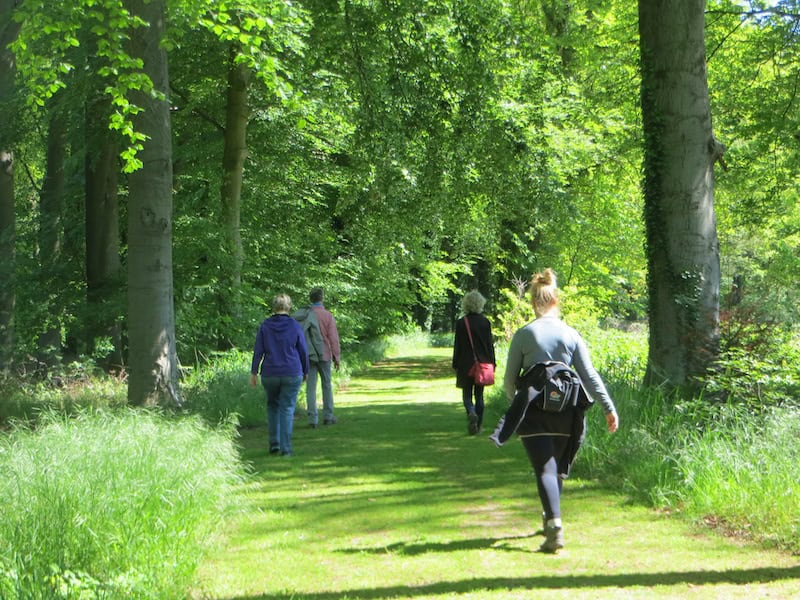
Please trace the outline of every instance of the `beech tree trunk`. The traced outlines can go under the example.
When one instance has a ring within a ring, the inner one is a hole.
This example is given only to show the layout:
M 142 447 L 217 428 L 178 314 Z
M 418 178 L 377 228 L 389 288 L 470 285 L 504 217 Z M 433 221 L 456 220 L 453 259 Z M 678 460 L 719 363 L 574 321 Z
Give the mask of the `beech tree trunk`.
M 87 326 L 88 348 L 106 368 L 119 368 L 122 364 L 121 328 L 118 319 L 120 309 L 120 274 L 119 203 L 118 196 L 119 148 L 113 133 L 109 129 L 107 123 L 110 110 L 110 101 L 103 99 L 88 103 L 86 123 L 87 149 L 85 164 L 85 190 L 86 202 L 85 219 L 87 299 L 90 308 Z M 110 343 L 108 350 L 98 356 L 97 342 L 98 338 L 106 338 Z
M 649 383 L 668 383 L 677 387 L 692 386 L 718 356 L 720 275 L 719 252 L 714 205 L 714 165 L 724 149 L 713 136 L 707 80 L 704 35 L 705 0 L 639 0 L 639 18 L 642 79 L 641 100 L 645 140 L 644 183 L 649 302 L 650 342 L 647 379 Z
M 15 22 L 11 17 L 17 2 L 13 0 L 0 0 L 0 371 L 7 371 L 11 365 L 14 347 L 15 271 L 16 262 L 15 247 L 16 232 L 13 141 L 15 120 L 12 102 L 14 92 L 15 66 L 15 57 L 7 46 L 19 35 L 20 23 Z
M 246 134 L 249 116 L 248 105 L 248 88 L 249 70 L 246 65 L 236 63 L 237 49 L 234 44 L 230 51 L 226 108 L 226 122 L 224 135 L 223 174 L 221 189 L 222 215 L 226 262 L 223 266 L 223 273 L 227 273 L 227 285 L 222 287 L 220 299 L 222 307 L 223 325 L 218 335 L 220 349 L 227 349 L 233 346 L 227 335 L 228 327 L 238 321 L 240 315 L 239 304 L 239 291 L 241 287 L 241 274 L 244 258 L 241 236 L 241 195 L 243 179 L 244 163 L 247 155 Z
M 64 118 L 55 111 L 50 117 L 48 133 L 45 176 L 40 196 L 39 235 L 39 260 L 43 283 L 42 289 L 47 291 L 49 298 L 43 298 L 46 314 L 43 332 L 39 335 L 38 346 L 39 362 L 48 371 L 60 361 L 62 341 L 59 308 L 56 301 L 59 288 L 58 270 L 60 261 L 63 226 L 62 210 L 64 191 L 65 134 Z
M 132 30 L 131 55 L 143 59 L 145 73 L 152 79 L 155 90 L 165 95 L 163 99 L 141 92 L 132 94 L 132 101 L 144 110 L 134 118 L 134 128 L 148 137 L 138 155 L 144 166 L 129 176 L 128 267 L 128 315 L 129 361 L 128 400 L 133 405 L 180 406 L 173 295 L 172 247 L 172 149 L 168 91 L 168 70 L 167 55 L 161 44 L 165 28 L 165 0 L 125 0 L 130 13 L 141 18 L 150 25 Z

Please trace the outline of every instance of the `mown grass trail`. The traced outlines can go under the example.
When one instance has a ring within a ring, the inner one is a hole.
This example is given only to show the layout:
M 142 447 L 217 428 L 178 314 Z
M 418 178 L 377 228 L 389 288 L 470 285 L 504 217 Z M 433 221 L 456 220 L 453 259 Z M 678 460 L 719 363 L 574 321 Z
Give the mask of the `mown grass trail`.
M 521 446 L 516 440 L 499 450 L 482 435 L 470 438 L 449 367 L 449 349 L 431 349 L 414 356 L 389 359 L 354 381 L 337 395 L 338 425 L 307 429 L 303 419 L 296 421 L 295 456 L 287 460 L 266 455 L 266 429 L 246 430 L 242 435 L 243 457 L 254 467 L 254 479 L 241 492 L 241 513 L 229 526 L 218 550 L 204 565 L 193 598 L 239 600 L 437 598 L 800 598 L 800 559 L 703 532 L 683 522 L 628 503 L 624 497 L 588 481 L 568 480 L 563 505 L 567 547 L 556 556 L 536 552 L 543 538 L 533 534 L 540 523 L 535 484 Z

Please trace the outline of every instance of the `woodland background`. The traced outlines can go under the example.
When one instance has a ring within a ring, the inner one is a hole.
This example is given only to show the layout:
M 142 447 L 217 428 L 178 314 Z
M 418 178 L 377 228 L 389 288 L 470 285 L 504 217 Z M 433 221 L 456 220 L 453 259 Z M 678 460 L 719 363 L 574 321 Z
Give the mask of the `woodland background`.
M 798 341 L 800 109 L 800 2 L 796 0 L 238 0 L 0 0 L 0 474 L 0 595 L 4 598 L 186 598 L 202 564 L 213 577 L 229 577 L 207 560 L 211 550 L 236 558 L 231 594 L 242 594 L 254 574 L 261 589 L 291 597 L 310 587 L 328 598 L 332 579 L 295 562 L 326 564 L 343 528 L 340 514 L 377 514 L 381 568 L 362 568 L 363 551 L 349 553 L 360 571 L 385 576 L 386 522 L 400 504 L 425 510 L 417 530 L 399 533 L 400 545 L 443 547 L 428 527 L 431 496 L 448 523 L 465 505 L 465 481 L 509 489 L 503 470 L 462 470 L 485 452 L 465 434 L 461 404 L 448 379 L 448 351 L 463 292 L 476 287 L 488 298 L 501 373 L 507 338 L 533 316 L 524 292 L 531 273 L 551 266 L 559 275 L 565 320 L 579 329 L 618 407 L 622 428 L 608 436 L 599 413 L 590 419 L 578 477 L 649 507 L 795 554 L 800 550 L 800 410 L 800 345 Z M 345 346 L 342 369 L 335 376 L 344 417 L 335 427 L 298 432 L 298 459 L 276 468 L 265 452 L 263 391 L 246 386 L 251 345 L 274 294 L 287 291 L 302 306 L 311 286 L 323 285 Z M 741 582 L 741 592 L 797 579 L 784 554 L 770 554 L 769 567 L 751 569 L 750 546 L 741 546 L 743 571 L 716 553 L 680 558 L 694 538 L 676 540 L 662 567 L 618 559 L 622 580 L 610 572 L 606 553 L 574 563 L 597 574 L 577 581 L 587 595 L 620 582 L 684 584 Z M 268 558 L 300 578 L 287 585 L 226 549 L 228 516 L 241 512 L 256 565 Z M 287 528 L 297 526 L 297 480 L 308 494 L 342 498 L 325 508 L 337 517 L 320 520 L 317 503 L 303 503 L 316 546 L 300 535 L 295 552 L 284 553 Z M 420 437 L 433 430 L 455 450 L 448 468 L 440 450 L 420 451 Z M 354 476 L 368 483 L 371 509 L 352 511 Z M 454 579 L 448 562 L 432 554 L 434 590 Z M 508 406 L 499 385 L 487 397 L 487 414 L 499 418 Z M 646 532 L 644 525 L 611 530 L 614 545 Z M 367 422 L 380 451 L 352 442 Z M 590 516 L 591 525 L 630 523 L 627 499 L 624 517 Z M 452 546 L 484 554 L 485 540 L 458 540 Z M 484 585 L 464 571 L 454 594 Z M 393 347 L 400 361 L 365 372 Z M 520 553 L 521 568 L 516 581 L 530 581 L 529 556 Z M 504 493 L 530 523 L 528 502 Z M 419 473 L 450 473 L 426 488 Z M 370 598 L 381 594 L 382 582 L 361 582 Z M 508 596 L 508 581 L 491 574 L 500 595 Z M 330 462 L 317 460 L 338 435 Z M 374 477 L 389 484 L 376 496 Z M 276 510 L 262 510 L 274 493 Z
M 219 349 L 247 348 L 273 294 L 286 291 L 301 305 L 311 285 L 323 285 L 346 345 L 413 330 L 450 331 L 464 291 L 476 287 L 490 299 L 486 311 L 506 337 L 529 316 L 519 302 L 530 273 L 550 265 L 581 316 L 612 327 L 645 327 L 648 319 L 639 28 L 636 3 L 613 0 L 426 1 L 422 0 L 310 0 L 126 2 L 90 0 L 56 6 L 37 0 L 3 1 L 0 13 L 4 45 L 2 144 L 6 165 L 2 201 L 2 366 L 8 373 L 49 373 L 75 360 L 125 373 L 141 354 L 147 371 L 153 345 L 172 346 L 165 362 L 198 365 Z M 783 357 L 797 330 L 800 227 L 797 181 L 800 139 L 798 103 L 800 8 L 795 0 L 771 2 L 694 2 L 703 18 L 710 104 L 715 136 L 727 149 L 716 168 L 714 194 L 720 262 L 720 357 Z M 156 183 L 141 176 L 156 139 L 165 175 Z M 159 238 L 134 230 L 155 197 L 152 222 L 162 224 Z M 153 295 L 137 296 L 143 272 L 164 275 Z M 164 65 L 156 78 L 145 52 L 160 45 Z M 148 103 L 165 108 L 159 123 L 147 125 Z M 133 246 L 152 263 L 142 266 L 131 259 Z M 641 2 L 655 12 L 670 10 L 670 3 Z M 147 391 L 132 395 L 134 403 L 146 402 Z M 133 26 L 137 12 L 146 21 L 152 26 Z M 135 340 L 152 323 L 156 329 Z

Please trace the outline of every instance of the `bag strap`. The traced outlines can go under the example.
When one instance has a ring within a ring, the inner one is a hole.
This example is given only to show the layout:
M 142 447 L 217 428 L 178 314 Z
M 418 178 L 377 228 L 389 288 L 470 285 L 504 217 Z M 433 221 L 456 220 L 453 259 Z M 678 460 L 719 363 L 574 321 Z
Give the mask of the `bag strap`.
M 468 315 L 465 315 L 464 320 L 468 336 L 474 359 L 477 363 L 478 359 L 475 350 L 473 341 L 470 328 L 468 319 Z

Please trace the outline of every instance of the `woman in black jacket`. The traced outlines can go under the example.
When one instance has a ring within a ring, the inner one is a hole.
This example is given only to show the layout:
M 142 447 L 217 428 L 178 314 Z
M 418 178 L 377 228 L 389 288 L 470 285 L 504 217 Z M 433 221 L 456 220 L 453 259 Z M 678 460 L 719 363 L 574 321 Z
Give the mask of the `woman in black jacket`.
M 476 385 L 468 373 L 476 359 L 481 362 L 496 364 L 491 324 L 482 313 L 486 300 L 476 289 L 463 296 L 462 308 L 465 316 L 456 321 L 452 366 L 456 373 L 456 387 L 462 389 L 462 400 L 467 414 L 468 432 L 471 436 L 479 433 L 482 425 L 484 410 L 484 386 Z M 465 321 L 467 318 L 472 339 L 471 345 Z

